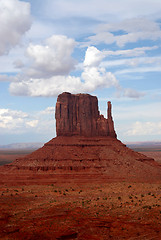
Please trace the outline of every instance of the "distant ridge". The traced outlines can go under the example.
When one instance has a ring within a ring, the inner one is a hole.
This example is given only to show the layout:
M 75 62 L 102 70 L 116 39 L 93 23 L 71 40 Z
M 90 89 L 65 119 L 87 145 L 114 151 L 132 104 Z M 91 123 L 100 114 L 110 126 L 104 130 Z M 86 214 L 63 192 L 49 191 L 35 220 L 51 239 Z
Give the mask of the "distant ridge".
M 151 145 L 161 145 L 161 141 L 139 141 L 135 142 L 125 142 L 125 144 L 130 145 L 138 145 L 136 146 L 141 145 L 148 145 L 146 146 Z
M 148 149 L 156 149 L 161 148 L 161 142 L 159 141 L 145 141 L 141 142 L 125 142 L 125 143 L 129 148 L 134 149 L 139 149 L 143 148 Z
M 31 143 L 31 142 L 29 143 L 16 143 L 5 145 L 0 145 L 0 149 L 37 149 L 43 146 L 43 143 L 41 142 L 35 142 Z

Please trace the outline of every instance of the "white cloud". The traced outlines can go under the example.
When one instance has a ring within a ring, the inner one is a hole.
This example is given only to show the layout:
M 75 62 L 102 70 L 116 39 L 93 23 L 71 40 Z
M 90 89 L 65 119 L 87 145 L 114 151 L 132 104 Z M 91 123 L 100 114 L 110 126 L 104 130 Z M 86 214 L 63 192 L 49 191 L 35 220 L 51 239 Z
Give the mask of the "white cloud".
M 14 118 L 24 118 L 28 117 L 28 114 L 21 111 L 6 109 L 0 109 L 0 115 L 1 117 L 5 117 L 8 116 L 6 117 L 10 116 Z
M 153 15 L 154 18 L 159 17 L 160 17 L 159 12 L 160 14 L 161 4 L 159 0 L 148 1 L 146 0 L 138 1 L 140 0 L 122 0 L 120 4 L 120 0 L 109 1 L 105 0 L 85 0 L 79 1 L 71 0 L 65 1 L 67 0 L 62 0 L 56 1 L 46 0 L 43 7 L 45 9 L 43 13 L 47 15 L 45 16 L 49 16 L 52 18 L 57 19 L 62 18 L 66 18 L 78 16 L 84 18 L 82 17 L 87 17 L 103 21 L 106 21 L 110 19 L 119 20 L 132 17 L 139 16 Z
M 56 96 L 62 92 L 67 91 L 72 93 L 85 92 L 92 92 L 100 88 L 107 88 L 114 87 L 117 91 L 117 96 L 122 97 L 139 98 L 145 95 L 132 89 L 124 89 L 120 86 L 119 82 L 113 73 L 109 71 L 105 68 L 101 66 L 101 62 L 106 56 L 106 51 L 100 51 L 95 47 L 92 46 L 87 48 L 84 61 L 82 65 L 83 68 L 80 77 L 70 76 L 71 75 L 65 76 L 63 70 L 61 75 L 57 75 L 50 77 L 51 70 L 45 69 L 46 63 L 54 65 L 54 60 L 49 61 L 50 57 L 50 51 L 46 50 L 46 47 L 42 47 L 42 54 L 41 51 L 41 46 L 39 52 L 36 48 L 36 51 L 30 49 L 31 53 L 35 58 L 35 63 L 38 67 L 42 66 L 41 69 L 43 72 L 39 71 L 39 77 L 34 77 L 34 73 L 32 78 L 28 76 L 19 75 L 19 81 L 11 82 L 9 90 L 12 95 L 23 96 L 42 96 L 46 97 L 51 96 Z M 61 54 L 59 54 L 53 58 L 58 58 L 59 66 L 63 67 L 64 56 Z M 62 52 L 62 47 L 65 39 L 67 39 L 63 37 L 63 43 L 57 46 L 61 50 L 57 52 Z M 67 59 L 70 59 L 70 53 L 72 52 L 68 49 Z M 52 41 L 53 37 L 47 40 Z M 27 69 L 27 74 L 30 70 Z M 61 56 L 62 58 L 62 65 L 61 62 Z M 44 71 L 46 76 L 44 77 Z
M 0 30 L 0 40 L 1 38 L 0 45 L 0 55 L 6 54 L 13 47 L 18 44 L 21 38 L 24 34 L 29 29 L 31 25 L 30 4 L 28 3 L 17 0 L 0 0 L 0 21 L 1 25 Z
M 103 53 L 96 48 L 97 47 L 92 46 L 90 47 L 88 47 L 85 55 L 84 66 L 87 67 L 94 67 L 99 65 L 104 57 Z
M 115 126 L 117 131 L 118 136 L 121 136 L 121 139 L 128 140 L 132 141 L 132 140 L 136 139 L 136 141 L 141 140 L 148 140 L 157 139 L 157 135 L 161 135 L 161 112 L 157 110 L 161 108 L 161 102 L 153 102 L 149 101 L 145 103 L 141 100 L 135 101 L 135 103 L 132 99 L 133 105 L 130 103 L 128 97 L 125 102 L 123 99 L 114 99 L 112 100 L 113 106 L 113 117 L 115 122 Z M 121 105 L 119 105 L 119 104 L 121 100 Z
M 11 74 L 11 76 L 4 74 L 2 75 L 0 75 L 0 83 L 1 81 L 4 82 L 12 82 L 17 80 L 17 77 L 16 76 L 12 76 Z
M 115 42 L 115 38 L 113 34 L 109 32 L 98 32 L 97 34 L 89 37 L 87 38 L 91 41 L 88 43 L 88 42 L 83 44 L 83 46 L 89 45 L 90 42 L 90 44 L 94 44 L 96 45 L 102 43 L 109 44 L 113 44 L 111 43 Z
M 23 80 L 19 82 L 12 82 L 10 85 L 10 92 L 12 95 L 23 96 L 23 95 L 28 96 L 42 96 L 46 97 L 51 96 L 56 96 L 62 92 L 67 91 L 72 92 L 70 93 L 87 92 L 91 92 L 97 89 L 97 88 L 106 87 L 108 88 L 113 86 L 116 87 L 120 85 L 114 75 L 110 72 L 106 72 L 104 68 L 92 67 L 89 68 L 85 68 L 85 69 L 82 74 L 81 77 L 67 76 L 56 76 L 46 79 L 41 78 L 39 79 L 29 79 Z
M 127 131 L 127 135 L 137 136 L 140 135 L 148 135 L 146 136 L 153 135 L 160 135 L 161 133 L 161 122 L 152 122 L 148 121 L 146 122 L 142 122 L 136 121 L 131 128 Z
M 129 49 L 124 50 L 110 51 L 103 51 L 104 55 L 107 56 L 123 56 L 128 57 L 139 56 L 144 55 L 146 51 L 149 51 L 154 50 L 158 48 L 158 46 L 153 46 L 151 47 L 144 47 Z
M 21 111 L 14 110 L 8 109 L 0 109 L 0 126 L 1 132 L 5 131 L 10 132 L 22 131 L 24 126 L 24 122 L 28 119 L 28 114 Z
M 119 88 L 119 83 L 115 76 L 110 72 L 106 72 L 105 68 L 97 67 L 86 67 L 84 70 L 83 74 L 82 72 L 82 79 L 85 80 L 84 85 L 83 83 L 82 90 L 84 87 L 84 91 L 89 91 L 91 92 L 99 88 L 101 88 L 106 87 L 104 88 L 114 87 Z
M 23 96 L 23 95 L 28 96 L 42 96 L 46 97 L 51 96 L 56 96 L 60 93 L 64 91 L 69 91 L 74 93 L 82 89 L 82 84 L 80 78 L 76 77 L 68 76 L 55 76 L 47 79 L 39 78 L 31 79 L 26 79 L 19 82 L 15 82 L 10 84 L 10 92 L 12 95 Z
M 118 75 L 130 73 L 138 73 L 153 72 L 161 72 L 161 66 L 149 66 L 151 67 L 147 66 L 143 66 L 145 67 L 138 67 L 126 69 L 120 70 L 115 72 L 116 75 Z
M 55 112 L 55 107 L 47 107 L 46 109 L 40 112 L 40 114 L 46 115 L 49 114 L 54 114 Z
M 108 24 L 103 24 L 98 27 L 95 35 L 88 37 L 89 41 L 88 45 L 89 44 L 95 44 L 104 43 L 108 44 L 115 43 L 120 47 L 123 47 L 125 44 L 130 43 L 136 42 L 140 40 L 151 40 L 155 41 L 156 40 L 161 39 L 161 32 L 159 23 L 153 21 L 145 18 L 136 18 L 132 19 L 127 19 L 121 22 L 110 23 Z
M 13 63 L 14 67 L 18 69 L 20 69 L 24 67 L 25 66 L 22 60 L 20 59 L 16 59 Z
M 70 71 L 74 69 L 75 62 L 71 55 L 73 51 L 76 44 L 75 40 L 74 40 L 63 35 L 53 35 L 53 36 L 49 38 L 45 41 L 45 45 L 36 45 L 30 44 L 28 48 L 27 47 L 27 52 L 29 59 L 32 63 L 32 66 L 28 69 L 27 74 L 31 77 L 50 77 L 56 75 L 65 75 L 69 73 Z
M 115 99 L 112 101 L 116 102 L 114 110 L 115 114 L 115 119 L 120 122 L 122 121 L 133 122 L 135 121 L 144 122 L 146 118 L 146 121 L 153 122 L 155 118 L 156 123 L 157 122 L 159 122 L 161 118 L 161 112 L 157 110 L 161 108 L 161 102 L 153 102 L 143 103 L 141 100 L 137 103 L 136 101 L 134 105 L 129 104 L 129 100 L 127 97 L 126 101 L 127 99 L 126 103 L 123 98 L 122 100 L 122 104 L 120 105 L 119 106 L 120 99 Z
M 27 121 L 26 124 L 27 126 L 32 127 L 36 127 L 38 124 L 38 120 L 34 120 L 30 121 Z
M 42 110 L 38 112 L 33 112 L 27 113 L 22 111 L 9 109 L 0 109 L 0 130 L 1 134 L 18 134 L 27 133 L 31 131 L 33 134 L 45 132 L 46 130 L 46 134 L 53 132 L 54 135 L 55 127 L 54 107 L 48 107 L 44 110 Z
M 119 85 L 118 81 L 115 77 L 111 72 L 106 72 L 105 68 L 99 66 L 104 56 L 104 54 L 95 47 L 89 47 L 86 52 L 85 56 L 84 65 L 83 63 L 84 68 L 82 73 L 80 77 L 70 76 L 71 75 L 65 76 L 64 75 L 67 63 L 71 66 L 71 61 L 73 62 L 73 59 L 71 60 L 71 51 L 76 42 L 63 36 L 54 36 L 47 40 L 49 46 L 54 46 L 53 52 L 45 46 L 38 46 L 29 48 L 29 54 L 33 56 L 34 58 L 35 67 L 38 71 L 38 77 L 34 76 L 36 74 L 32 74 L 32 78 L 28 76 L 19 75 L 19 81 L 10 83 L 10 90 L 11 94 L 15 95 L 38 96 L 55 96 L 62 92 L 67 91 L 74 93 L 83 92 L 91 92 L 98 88 L 104 87 L 108 88 L 113 86 L 117 88 Z M 31 72 L 31 69 L 26 69 L 26 73 Z M 57 75 L 60 70 L 61 74 Z
M 145 93 L 137 91 L 134 89 L 129 88 L 125 88 L 123 91 L 123 96 L 125 97 L 132 98 L 136 98 L 137 99 L 142 97 L 145 96 Z

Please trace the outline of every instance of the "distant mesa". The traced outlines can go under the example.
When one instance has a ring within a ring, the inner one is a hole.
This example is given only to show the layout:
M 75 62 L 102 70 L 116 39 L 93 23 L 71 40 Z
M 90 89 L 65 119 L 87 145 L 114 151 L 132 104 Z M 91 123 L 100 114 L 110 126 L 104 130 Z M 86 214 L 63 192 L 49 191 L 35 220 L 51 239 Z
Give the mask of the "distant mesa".
M 56 119 L 56 128 L 57 136 L 76 136 L 74 135 L 90 137 L 95 136 L 110 136 L 116 138 L 116 134 L 114 129 L 114 125 L 111 113 L 111 102 L 108 102 L 108 119 L 104 118 L 104 116 L 99 114 L 101 113 L 98 110 L 98 101 L 96 96 L 92 96 L 88 94 L 76 94 L 76 95 L 66 92 L 59 95 L 57 100 L 55 117 Z
M 95 182 L 118 181 L 128 180 L 129 181 L 137 181 L 152 182 L 161 181 L 161 166 L 151 158 L 149 158 L 142 154 L 135 152 L 127 147 L 122 142 L 118 140 L 114 127 L 111 110 L 112 107 L 111 102 L 108 102 L 107 119 L 99 113 L 97 97 L 86 94 L 73 94 L 65 92 L 59 95 L 57 99 L 55 116 L 56 120 L 56 128 L 57 136 L 44 145 L 44 146 L 23 158 L 18 159 L 11 163 L 0 168 L 4 174 L 7 170 L 7 175 L 2 175 L 0 182 L 7 181 L 5 177 L 10 173 L 10 178 L 15 176 L 21 180 L 30 174 L 32 175 L 29 181 L 40 181 L 44 182 L 63 181 Z

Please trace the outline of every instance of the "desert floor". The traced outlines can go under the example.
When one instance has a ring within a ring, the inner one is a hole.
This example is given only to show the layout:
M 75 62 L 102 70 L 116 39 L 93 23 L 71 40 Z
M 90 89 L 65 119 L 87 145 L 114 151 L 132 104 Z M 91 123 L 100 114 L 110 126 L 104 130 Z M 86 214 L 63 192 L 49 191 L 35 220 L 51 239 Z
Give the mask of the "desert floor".
M 18 150 L 14 149 L 16 150 L 0 149 L 0 166 L 6 164 L 10 163 L 16 159 L 20 157 L 23 157 L 28 154 L 32 152 L 33 151 L 35 150 L 22 150 L 24 149 L 20 150 Z
M 14 182 L 6 183 L 0 185 L 0 238 L 5 240 L 20 239 L 32 240 L 37 239 L 43 240 L 52 239 L 75 239 L 82 240 L 89 239 L 93 240 L 110 239 L 150 239 L 161 239 L 161 183 L 137 183 L 123 182 L 108 183 L 104 182 L 95 184 L 90 182 L 85 184 L 81 183 L 67 183 L 40 184 L 29 185 L 29 184 L 18 185 Z M 154 158 L 154 153 L 145 151 L 144 154 L 152 154 Z M 158 162 L 161 158 L 157 154 Z M 160 152 L 156 153 L 161 155 Z

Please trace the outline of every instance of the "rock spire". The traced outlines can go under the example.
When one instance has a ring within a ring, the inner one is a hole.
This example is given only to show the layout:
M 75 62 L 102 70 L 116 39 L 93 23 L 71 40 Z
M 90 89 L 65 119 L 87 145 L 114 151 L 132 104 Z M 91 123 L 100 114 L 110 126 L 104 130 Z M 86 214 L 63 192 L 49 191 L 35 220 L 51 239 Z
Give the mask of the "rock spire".
M 65 92 L 58 96 L 56 106 L 56 111 L 55 115 L 56 121 L 56 128 L 57 136 L 74 136 L 74 135 L 90 137 L 95 136 L 110 136 L 115 138 L 117 137 L 114 129 L 114 125 L 111 112 L 111 102 L 108 102 L 108 110 L 107 114 L 108 116 L 107 120 L 103 115 L 100 115 L 98 108 L 98 100 L 96 96 L 92 96 L 88 94 L 73 94 Z

